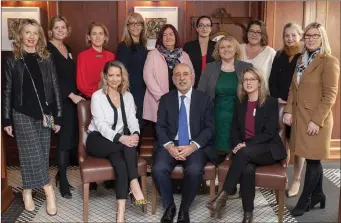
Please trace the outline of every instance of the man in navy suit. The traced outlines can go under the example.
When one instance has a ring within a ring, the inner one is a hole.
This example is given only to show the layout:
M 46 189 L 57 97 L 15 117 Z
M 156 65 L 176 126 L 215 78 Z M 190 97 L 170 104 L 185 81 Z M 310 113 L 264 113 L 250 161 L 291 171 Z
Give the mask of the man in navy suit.
M 178 215 L 178 222 L 189 222 L 189 208 L 195 197 L 204 175 L 204 168 L 208 160 L 215 163 L 216 155 L 215 151 L 211 144 L 214 128 L 213 104 L 207 95 L 192 88 L 192 80 L 193 76 L 190 67 L 186 64 L 178 64 L 173 71 L 173 81 L 178 89 L 169 92 L 161 97 L 158 110 L 158 117 L 156 127 L 157 144 L 154 149 L 153 159 L 152 174 L 153 180 L 162 198 L 165 212 L 160 222 L 172 222 L 175 215 L 176 209 L 174 202 L 172 190 L 172 182 L 169 175 L 177 164 L 182 164 L 184 168 L 184 180 L 181 203 Z

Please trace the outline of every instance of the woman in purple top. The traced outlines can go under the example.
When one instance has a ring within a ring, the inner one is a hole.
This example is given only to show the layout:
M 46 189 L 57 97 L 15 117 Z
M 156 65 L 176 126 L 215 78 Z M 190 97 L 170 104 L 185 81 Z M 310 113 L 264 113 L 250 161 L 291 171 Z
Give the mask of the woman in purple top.
M 268 95 L 263 76 L 256 68 L 247 68 L 241 74 L 238 85 L 237 95 L 239 100 L 236 105 L 231 130 L 232 152 L 233 153 L 232 162 L 225 180 L 223 189 L 214 200 L 208 203 L 207 206 L 210 210 L 218 214 L 220 219 L 222 207 L 227 203 L 228 195 L 232 193 L 238 182 L 240 183 L 240 187 L 244 213 L 243 222 L 252 222 L 254 205 L 255 189 L 255 176 L 256 166 L 265 166 L 274 164 L 286 158 L 287 154 L 279 134 L 278 115 L 279 117 L 278 100 Z

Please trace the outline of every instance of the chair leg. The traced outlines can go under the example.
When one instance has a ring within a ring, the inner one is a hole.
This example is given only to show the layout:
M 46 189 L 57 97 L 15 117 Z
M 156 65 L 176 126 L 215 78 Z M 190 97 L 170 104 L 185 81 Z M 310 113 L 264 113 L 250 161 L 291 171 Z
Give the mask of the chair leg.
M 279 204 L 279 191 L 281 190 L 275 190 L 275 193 L 276 203 Z
M 147 185 L 146 176 L 141 176 L 141 185 L 143 194 L 145 199 L 147 199 Z M 145 214 L 147 211 L 147 204 L 146 204 L 142 206 L 142 210 Z
M 278 222 L 281 223 L 283 222 L 284 208 L 284 197 L 285 195 L 284 190 L 278 190 L 276 191 L 278 195 L 278 208 L 279 206 L 278 213 Z
M 152 182 L 152 215 L 155 215 L 156 211 L 157 194 L 157 192 L 154 182 Z
M 85 183 L 87 184 L 83 184 L 83 220 L 84 222 L 88 222 L 88 211 L 89 195 L 89 183 Z
M 210 181 L 210 200 L 212 201 L 215 197 L 215 179 L 211 180 Z M 213 217 L 214 217 L 214 212 L 212 211 L 210 211 L 210 216 Z
M 223 188 L 223 182 L 219 182 L 218 185 L 218 194 Z

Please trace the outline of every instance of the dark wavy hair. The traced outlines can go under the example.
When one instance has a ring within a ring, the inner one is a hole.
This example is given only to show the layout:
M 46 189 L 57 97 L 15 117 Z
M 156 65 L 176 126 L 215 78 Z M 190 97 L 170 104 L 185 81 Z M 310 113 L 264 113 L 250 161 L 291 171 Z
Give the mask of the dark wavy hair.
M 260 26 L 261 32 L 261 40 L 260 44 L 263 46 L 267 46 L 268 44 L 268 35 L 266 26 L 264 22 L 260 20 L 253 20 L 249 22 L 245 33 L 244 34 L 243 39 L 246 44 L 249 43 L 248 38 L 247 36 L 250 29 L 252 25 L 256 25 Z
M 175 44 L 174 48 L 177 49 L 175 48 L 180 48 L 180 37 L 178 32 L 174 26 L 170 24 L 165 24 L 161 29 L 158 34 L 155 46 L 156 47 L 162 45 L 160 46 L 166 47 L 163 44 L 163 35 L 166 29 L 168 28 L 172 29 L 173 32 L 175 36 Z

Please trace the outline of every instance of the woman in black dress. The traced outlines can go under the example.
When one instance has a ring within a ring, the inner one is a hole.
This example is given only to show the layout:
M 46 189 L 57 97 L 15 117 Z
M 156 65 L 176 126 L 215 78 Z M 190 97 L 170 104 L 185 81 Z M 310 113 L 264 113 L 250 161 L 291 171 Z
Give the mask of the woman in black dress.
M 283 41 L 284 45 L 282 49 L 278 51 L 274 59 L 269 80 L 269 87 L 271 96 L 277 98 L 280 105 L 280 120 L 282 120 L 283 110 L 287 102 L 290 87 L 294 73 L 297 61 L 301 54 L 302 46 L 303 43 L 301 42 L 303 31 L 301 27 L 297 24 L 293 23 L 289 23 L 284 26 L 283 33 Z M 294 161 L 294 178 L 290 187 L 286 192 L 287 197 L 292 197 L 297 195 L 300 187 L 301 173 L 304 165 L 305 159 L 296 155 L 295 154 Z M 290 150 L 288 150 L 288 141 L 290 138 L 290 134 L 291 130 L 290 126 L 285 126 L 285 132 L 281 133 L 283 139 L 284 139 L 287 149 L 288 157 L 287 162 L 289 162 L 290 156 Z
M 143 104 L 146 87 L 145 83 L 143 79 L 143 70 L 147 55 L 148 51 L 146 47 L 147 41 L 145 31 L 145 25 L 143 17 L 138 13 L 132 13 L 126 17 L 122 40 L 118 45 L 116 54 L 117 58 L 116 59 L 124 64 L 129 74 L 130 90 L 133 96 L 137 111 L 136 112 L 136 116 L 139 122 L 140 130 L 142 133 L 145 123 L 142 118 Z M 138 148 L 139 151 L 139 145 Z
M 61 130 L 57 138 L 57 152 L 58 172 L 56 176 L 56 186 L 60 181 L 60 190 L 61 196 L 68 199 L 72 199 L 72 195 L 70 191 L 73 187 L 68 182 L 66 174 L 67 167 L 69 163 L 71 150 L 75 148 L 77 135 L 77 109 L 76 104 L 80 101 L 85 99 L 78 95 L 75 80 L 75 64 L 71 52 L 70 47 L 63 43 L 64 39 L 69 36 L 71 32 L 71 28 L 68 24 L 67 20 L 62 16 L 59 15 L 51 19 L 48 33 L 50 40 L 47 45 L 47 46 L 53 57 L 57 71 L 62 101 L 63 111 Z

